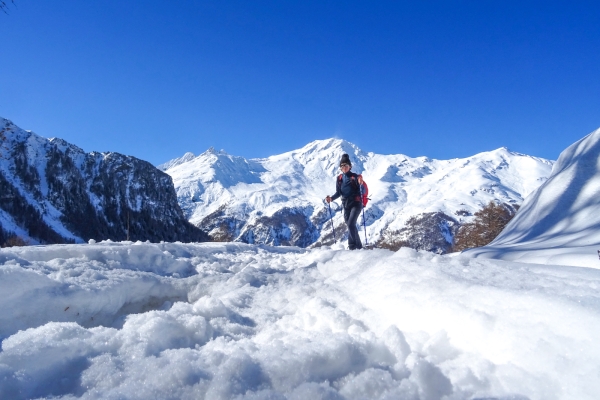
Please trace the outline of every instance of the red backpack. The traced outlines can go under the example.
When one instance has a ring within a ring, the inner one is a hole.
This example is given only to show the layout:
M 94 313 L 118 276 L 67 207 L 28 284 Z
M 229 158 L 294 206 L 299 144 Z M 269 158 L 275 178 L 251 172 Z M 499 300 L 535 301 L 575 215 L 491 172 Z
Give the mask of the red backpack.
M 366 206 L 369 199 L 368 196 L 368 187 L 366 183 L 363 178 L 361 194 L 362 192 L 362 199 L 361 197 L 363 207 Z M 356 185 L 358 186 L 358 181 L 354 179 L 356 178 L 353 176 L 351 178 L 351 182 Z M 341 181 L 342 179 L 343 174 L 338 175 L 338 181 Z M 357 177 L 362 177 L 362 175 L 357 175 Z

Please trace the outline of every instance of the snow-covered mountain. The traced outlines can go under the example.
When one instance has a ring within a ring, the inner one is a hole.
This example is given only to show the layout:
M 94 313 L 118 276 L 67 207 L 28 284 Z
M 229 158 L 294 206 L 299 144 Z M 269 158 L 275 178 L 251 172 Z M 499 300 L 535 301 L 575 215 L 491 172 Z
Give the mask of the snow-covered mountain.
M 369 242 L 392 247 L 407 243 L 412 247 L 443 253 L 449 249 L 454 233 L 461 222 L 469 221 L 474 213 L 491 201 L 517 205 L 548 178 L 552 168 L 552 161 L 513 152 L 503 148 L 461 159 L 437 160 L 424 157 L 411 158 L 405 155 L 383 155 L 364 152 L 355 145 L 340 139 L 316 140 L 300 149 L 262 159 L 247 159 L 211 149 L 196 157 L 189 153 L 160 167 L 173 177 L 179 202 L 187 218 L 208 233 L 215 240 L 236 240 L 249 243 L 290 244 L 305 247 L 316 247 L 333 242 L 329 213 L 322 199 L 335 191 L 335 179 L 339 173 L 338 164 L 342 154 L 349 153 L 353 163 L 353 171 L 363 175 L 368 184 L 371 200 L 366 209 L 367 238 Z M 337 239 L 345 232 L 342 213 L 336 212 L 334 218 Z M 340 211 L 339 205 L 333 205 L 334 211 Z
M 131 240 L 171 241 L 180 240 L 184 241 L 201 240 L 206 237 L 200 230 L 188 223 L 179 207 L 171 178 L 145 161 L 115 153 L 86 153 L 81 149 L 61 139 L 47 139 L 19 128 L 10 121 L 0 117 L 0 245 L 10 236 L 17 236 L 30 243 L 51 243 L 80 242 L 91 239 L 125 240 L 129 228 L 129 236 Z
M 486 257 L 529 262 L 583 266 L 600 268 L 597 252 L 600 247 L 600 128 L 570 146 L 561 153 L 548 180 L 526 199 L 521 209 L 496 239 L 489 246 L 471 250 L 467 254 L 478 257 Z

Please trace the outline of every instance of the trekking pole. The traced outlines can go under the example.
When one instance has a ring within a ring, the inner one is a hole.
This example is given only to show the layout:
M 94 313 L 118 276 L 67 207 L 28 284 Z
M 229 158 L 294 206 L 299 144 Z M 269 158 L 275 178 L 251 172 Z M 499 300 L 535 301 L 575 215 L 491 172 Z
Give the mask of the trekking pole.
M 368 246 L 368 241 L 366 227 L 366 222 L 364 210 L 364 205 L 362 208 L 363 223 L 365 235 L 365 246 Z M 363 186 L 361 185 L 360 186 L 361 200 L 361 204 L 362 206 L 363 194 Z
M 335 232 L 333 221 L 333 218 L 330 203 L 327 203 L 328 205 L 330 215 L 330 219 L 332 228 L 334 243 L 334 244 L 336 243 Z

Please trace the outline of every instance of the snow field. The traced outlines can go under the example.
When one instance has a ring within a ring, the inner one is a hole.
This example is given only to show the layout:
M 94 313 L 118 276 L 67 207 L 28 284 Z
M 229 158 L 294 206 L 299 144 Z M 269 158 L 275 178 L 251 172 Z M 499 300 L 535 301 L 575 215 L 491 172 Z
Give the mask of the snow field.
M 0 249 L 0 292 L 4 296 L 0 313 L 0 398 L 20 399 L 53 397 L 67 399 L 308 399 L 593 399 L 600 391 L 600 350 L 594 337 L 600 329 L 600 270 L 433 255 L 404 249 L 395 253 L 383 250 L 349 252 L 337 247 L 311 250 L 226 243 L 205 244 L 105 242 L 86 244 Z

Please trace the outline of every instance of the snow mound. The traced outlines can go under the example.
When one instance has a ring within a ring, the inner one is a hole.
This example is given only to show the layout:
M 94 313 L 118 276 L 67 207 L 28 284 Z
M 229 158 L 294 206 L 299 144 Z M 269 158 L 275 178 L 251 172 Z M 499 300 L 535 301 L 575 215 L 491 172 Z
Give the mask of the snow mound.
M 600 128 L 570 146 L 561 153 L 548 180 L 527 198 L 514 218 L 490 245 L 476 249 L 470 250 L 466 253 L 475 257 L 484 257 L 538 263 L 547 263 L 600 268 L 597 252 L 600 247 Z
M 0 399 L 58 398 L 63 399 L 416 399 L 594 399 L 600 391 L 600 348 L 595 343 L 600 324 L 600 271 L 582 268 L 530 265 L 503 261 L 441 256 L 404 249 L 396 253 L 380 250 L 352 252 L 327 248 L 311 250 L 226 243 L 183 244 L 179 243 L 104 242 L 76 245 L 24 247 L 0 250 L 0 292 L 4 298 L 0 313 Z

